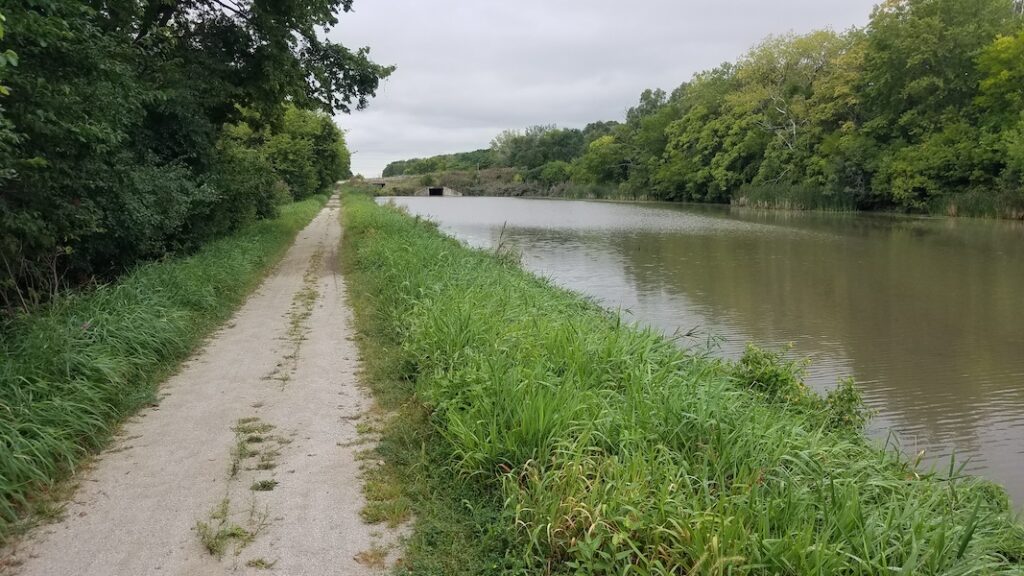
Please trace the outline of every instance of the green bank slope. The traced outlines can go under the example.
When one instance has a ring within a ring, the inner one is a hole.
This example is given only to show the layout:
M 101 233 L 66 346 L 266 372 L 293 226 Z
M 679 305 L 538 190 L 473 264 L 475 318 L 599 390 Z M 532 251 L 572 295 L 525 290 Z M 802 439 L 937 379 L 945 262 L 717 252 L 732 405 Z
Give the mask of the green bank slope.
M 285 252 L 297 234 L 318 213 L 324 202 L 323 196 L 284 206 L 278 218 L 258 221 L 225 238 L 213 241 L 191 256 L 142 266 L 110 285 L 68 296 L 37 312 L 10 320 L 0 327 L 0 539 L 13 533 L 28 512 L 45 512 L 49 491 L 92 451 L 104 445 L 123 418 L 155 398 L 156 385 L 201 342 L 202 338 L 227 318 Z
M 432 224 L 375 204 L 365 196 L 350 194 L 345 197 L 345 264 L 367 364 L 367 379 L 385 406 L 398 411 L 385 428 L 378 455 L 386 464 L 369 474 L 367 518 L 397 521 L 412 515 L 417 523 L 401 570 L 416 574 L 521 573 L 592 574 L 1022 574 L 1024 534 L 1000 488 L 977 478 L 922 473 L 893 452 L 877 448 L 862 437 L 863 413 L 856 391 L 847 384 L 825 399 L 809 391 L 799 382 L 800 366 L 753 348 L 736 364 L 685 352 L 660 334 L 623 324 L 617 317 L 522 270 L 513 258 L 471 250 L 438 232 Z

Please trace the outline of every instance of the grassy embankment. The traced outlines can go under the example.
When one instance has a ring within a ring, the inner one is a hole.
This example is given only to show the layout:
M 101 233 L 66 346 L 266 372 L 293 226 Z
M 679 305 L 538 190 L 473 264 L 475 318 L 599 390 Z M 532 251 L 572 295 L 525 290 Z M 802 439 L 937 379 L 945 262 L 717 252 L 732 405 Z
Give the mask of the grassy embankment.
M 614 315 L 521 270 L 513 258 L 470 250 L 439 233 L 433 225 L 351 194 L 345 198 L 345 264 L 369 382 L 384 407 L 398 412 L 387 423 L 377 455 L 386 465 L 369 473 L 367 518 L 396 521 L 411 515 L 417 519 L 403 569 L 415 574 L 540 573 L 611 574 L 1021 574 L 1024 557 L 1024 533 L 1000 488 L 977 478 L 921 473 L 900 455 L 870 445 L 861 434 L 863 413 L 856 393 L 848 385 L 824 399 L 799 383 L 800 367 L 753 348 L 736 364 L 687 353 L 656 332 L 625 325 Z
M 32 512 L 46 513 L 52 498 L 47 494 L 89 454 L 105 444 L 122 419 L 155 398 L 156 385 L 174 369 L 212 329 L 228 318 L 269 269 L 281 258 L 297 234 L 323 206 L 324 196 L 284 206 L 278 219 L 258 221 L 229 236 L 210 243 L 193 255 L 142 266 L 111 284 L 66 296 L 39 311 L 15 318 L 0 326 L 0 541 L 22 525 L 21 520 Z

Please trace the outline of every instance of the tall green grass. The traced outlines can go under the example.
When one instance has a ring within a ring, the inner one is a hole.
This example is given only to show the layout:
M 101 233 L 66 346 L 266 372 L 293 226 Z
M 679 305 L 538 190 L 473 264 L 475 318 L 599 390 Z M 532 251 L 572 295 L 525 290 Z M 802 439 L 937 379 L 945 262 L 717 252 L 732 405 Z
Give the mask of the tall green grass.
M 385 437 L 383 455 L 428 469 L 434 488 L 414 491 L 428 531 L 437 527 L 436 505 L 459 493 L 462 522 L 482 516 L 490 524 L 460 529 L 492 545 L 505 543 L 505 562 L 459 567 L 460 573 L 645 574 L 1019 574 L 1024 572 L 1024 528 L 1013 516 L 1004 490 L 978 478 L 921 472 L 897 453 L 873 446 L 860 435 L 863 414 L 855 391 L 847 383 L 826 399 L 816 396 L 799 382 L 801 366 L 754 348 L 737 364 L 686 352 L 656 332 L 623 324 L 618 317 L 521 270 L 515 260 L 465 248 L 424 222 L 355 194 L 345 198 L 346 248 L 355 300 L 387 351 L 394 390 L 379 393 L 407 395 L 401 403 L 426 414 L 427 429 L 411 434 L 402 418 Z M 476 557 L 451 544 L 460 539 L 417 530 L 408 568 L 414 573 L 434 573 L 439 558 L 453 554 Z M 415 437 L 404 456 L 394 452 L 403 435 Z M 436 485 L 446 477 L 451 490 Z
M 803 210 L 812 210 L 834 212 L 849 212 L 858 210 L 856 200 L 852 197 L 825 191 L 818 187 L 800 184 L 770 184 L 757 186 L 749 185 L 743 187 L 733 196 L 732 205 L 762 209 Z
M 1024 189 L 1002 189 L 998 190 L 973 190 L 959 194 L 934 198 L 928 205 L 928 212 L 939 215 L 1010 219 L 1015 220 L 1024 220 Z
M 9 534 L 18 522 L 53 485 L 73 470 L 83 457 L 104 445 L 122 418 L 153 399 L 157 383 L 188 355 L 209 331 L 228 318 L 321 207 L 325 199 L 319 197 L 283 207 L 277 219 L 259 221 L 230 236 L 210 243 L 192 256 L 142 266 L 112 284 L 64 297 L 49 306 L 0 325 L 0 538 Z

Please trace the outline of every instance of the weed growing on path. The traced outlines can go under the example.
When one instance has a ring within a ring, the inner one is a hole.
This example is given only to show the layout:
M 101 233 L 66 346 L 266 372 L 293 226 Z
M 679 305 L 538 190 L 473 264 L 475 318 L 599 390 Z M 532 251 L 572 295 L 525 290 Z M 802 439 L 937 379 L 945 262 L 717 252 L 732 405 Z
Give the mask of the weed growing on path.
M 250 485 L 250 490 L 255 491 L 272 491 L 279 483 L 275 480 L 259 480 Z
M 269 525 L 269 507 L 260 505 L 253 494 L 246 520 L 244 525 L 231 521 L 230 498 L 226 496 L 211 512 L 208 520 L 196 522 L 196 531 L 204 548 L 218 558 L 222 557 L 228 545 L 234 543 L 234 552 L 236 556 Z M 240 418 L 231 429 L 235 434 L 235 441 L 232 448 L 228 476 L 229 485 L 236 485 L 243 470 L 270 470 L 276 467 L 276 459 L 280 454 L 279 445 L 289 442 L 281 437 L 269 435 L 276 427 L 255 416 Z M 280 482 L 272 479 L 257 479 L 248 488 L 253 493 L 273 491 Z M 258 458 L 253 466 L 246 468 L 245 462 L 253 458 Z
M 256 559 L 251 559 L 246 562 L 245 565 L 247 567 L 266 570 L 272 569 L 276 565 L 276 561 L 268 561 L 263 558 L 254 558 Z
M 201 521 L 196 523 L 196 530 L 205 549 L 212 555 L 219 559 L 225 554 L 229 546 L 233 545 L 233 552 L 236 556 L 258 536 L 269 524 L 269 509 L 259 507 L 254 499 L 250 505 L 246 519 L 245 526 L 232 522 L 230 518 L 230 499 L 226 497 L 211 511 L 208 521 Z
M 365 566 L 378 569 L 386 567 L 389 549 L 379 545 L 375 545 L 369 549 L 362 551 L 355 556 L 353 560 Z
M 288 312 L 288 326 L 286 338 L 290 346 L 289 352 L 283 357 L 274 370 L 267 378 L 279 381 L 283 387 L 288 383 L 297 368 L 302 344 L 305 340 L 309 330 L 308 322 L 316 302 L 320 295 L 318 285 L 323 269 L 324 246 L 319 246 L 310 258 L 310 262 L 304 275 L 301 289 L 294 295 L 293 300 Z

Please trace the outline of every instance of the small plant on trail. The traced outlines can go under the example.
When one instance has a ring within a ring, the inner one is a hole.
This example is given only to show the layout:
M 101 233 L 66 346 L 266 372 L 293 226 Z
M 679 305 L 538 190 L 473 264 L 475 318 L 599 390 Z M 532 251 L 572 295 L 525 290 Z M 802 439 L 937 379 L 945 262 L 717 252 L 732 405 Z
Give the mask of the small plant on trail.
M 361 551 L 353 558 L 358 563 L 371 568 L 384 568 L 386 564 L 388 549 L 378 544 L 374 544 L 371 548 Z
M 245 566 L 247 567 L 266 570 L 272 569 L 276 565 L 276 561 L 269 561 L 263 558 L 256 558 L 246 561 Z
M 243 527 L 230 521 L 230 502 L 229 498 L 225 498 L 211 511 L 209 522 L 197 521 L 196 528 L 201 542 L 210 554 L 218 558 L 223 557 L 229 545 L 234 542 L 234 554 L 237 555 L 256 538 L 259 533 L 267 527 L 269 514 L 267 510 L 259 510 L 254 500 L 251 505 L 248 516 L 248 527 Z
M 259 453 L 259 457 L 254 469 L 263 471 L 272 470 L 277 467 L 277 458 L 280 454 L 280 452 L 277 448 L 267 447 Z
M 236 436 L 235 446 L 232 450 L 229 478 L 235 478 L 242 467 L 242 462 L 253 457 L 259 456 L 255 469 L 264 470 L 272 469 L 276 464 L 274 463 L 280 452 L 277 448 L 265 445 L 269 434 L 275 427 L 271 424 L 264 422 L 257 417 L 247 417 L 238 420 L 232 429 Z
M 250 490 L 255 491 L 272 491 L 278 484 L 278 482 L 274 480 L 260 480 L 255 482 L 250 486 Z
M 290 352 L 286 354 L 276 367 L 266 378 L 279 381 L 283 387 L 290 381 L 294 372 L 297 368 L 299 359 L 299 352 L 309 330 L 308 321 L 312 314 L 316 302 L 320 295 L 318 284 L 323 268 L 324 249 L 321 245 L 311 256 L 309 266 L 304 274 L 302 287 L 293 297 L 292 303 L 288 313 L 289 323 L 287 333 L 287 339 L 292 347 Z
M 249 417 L 238 420 L 234 429 L 236 433 L 244 435 L 257 434 L 264 434 L 269 432 L 274 429 L 274 425 L 264 422 L 256 417 Z

